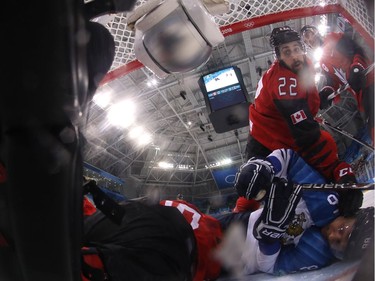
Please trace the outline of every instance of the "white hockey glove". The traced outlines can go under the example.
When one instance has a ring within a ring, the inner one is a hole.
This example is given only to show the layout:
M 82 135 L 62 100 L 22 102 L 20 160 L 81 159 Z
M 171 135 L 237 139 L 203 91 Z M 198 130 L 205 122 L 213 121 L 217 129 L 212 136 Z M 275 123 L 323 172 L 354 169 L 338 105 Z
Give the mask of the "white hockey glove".
M 271 185 L 274 175 L 273 165 L 269 162 L 263 158 L 257 158 L 253 157 L 248 160 L 248 162 L 242 165 L 239 170 L 236 174 L 234 186 L 239 196 L 242 196 L 248 199 L 254 199 L 258 201 L 262 200 L 268 191 Z
M 300 199 L 300 194 L 301 186 L 294 188 L 292 183 L 290 183 L 283 179 L 276 178 L 270 189 L 268 198 L 267 199 L 261 215 L 255 223 L 253 231 L 253 234 L 256 239 L 263 242 L 271 244 L 279 241 L 282 236 L 285 232 L 289 224 L 293 219 L 295 213 L 295 209 Z

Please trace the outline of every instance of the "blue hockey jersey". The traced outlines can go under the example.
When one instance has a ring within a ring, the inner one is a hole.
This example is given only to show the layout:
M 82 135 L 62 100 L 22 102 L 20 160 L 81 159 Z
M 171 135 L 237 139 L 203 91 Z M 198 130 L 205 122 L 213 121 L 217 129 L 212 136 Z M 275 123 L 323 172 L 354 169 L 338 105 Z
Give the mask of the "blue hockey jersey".
M 271 254 L 264 254 L 264 251 L 260 251 L 258 241 L 254 238 L 252 230 L 255 222 L 261 213 L 261 209 L 250 215 L 246 240 L 246 249 L 243 256 L 243 260 L 245 264 L 245 273 L 250 274 L 255 273 L 260 271 L 278 275 L 300 271 L 312 270 L 327 266 L 335 260 L 328 243 L 323 237 L 319 229 L 335 219 L 338 215 L 338 193 L 332 192 L 309 190 L 303 190 L 301 199 L 297 206 L 294 218 L 290 224 L 284 235 L 281 249 L 275 253 Z M 266 158 L 271 162 L 274 168 L 276 177 L 286 178 L 295 183 L 325 183 L 324 177 L 307 165 L 294 151 L 287 149 L 280 149 L 275 151 Z

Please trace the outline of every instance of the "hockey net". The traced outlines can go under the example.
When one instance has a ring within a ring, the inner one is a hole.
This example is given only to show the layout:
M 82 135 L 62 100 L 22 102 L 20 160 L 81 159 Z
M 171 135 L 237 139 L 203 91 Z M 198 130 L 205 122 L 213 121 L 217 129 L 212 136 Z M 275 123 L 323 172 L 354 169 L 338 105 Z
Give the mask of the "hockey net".
M 322 14 L 333 13 L 341 13 L 362 36 L 370 47 L 374 48 L 374 31 L 373 16 L 363 0 L 346 0 L 342 1 L 332 0 L 237 0 L 231 1 L 229 12 L 215 17 L 216 22 L 225 36 L 277 22 L 287 19 L 293 19 Z M 142 66 L 139 62 L 133 67 L 128 66 L 137 62 L 134 53 L 134 32 L 127 28 L 126 17 L 126 13 L 105 16 L 96 20 L 103 24 L 110 31 L 114 38 L 116 47 L 115 56 L 110 72 L 111 78 L 110 80 L 115 79 L 117 74 L 112 72 L 119 68 L 124 67 L 129 70 Z M 140 0 L 136 2 L 135 8 L 146 3 L 148 0 Z M 120 71 L 121 75 L 127 72 Z
M 333 13 L 341 14 L 362 37 L 371 50 L 374 50 L 374 20 L 372 12 L 363 0 L 242 0 L 230 0 L 230 7 L 229 12 L 214 17 L 224 36 L 227 36 L 267 25 L 291 19 L 295 19 Z M 110 15 L 96 19 L 107 28 L 114 37 L 116 49 L 113 63 L 109 72 L 102 82 L 103 84 L 127 74 L 143 66 L 136 58 L 134 53 L 135 33 L 127 27 L 126 13 Z M 352 153 L 350 153 L 348 139 L 340 135 L 336 135 L 339 146 L 339 149 L 341 145 L 341 151 L 349 151 L 346 156 L 348 162 L 355 165 L 354 169 L 361 176 L 360 180 L 365 180 L 370 178 L 374 178 L 373 159 L 374 153 L 361 149 L 354 148 Z M 342 98 L 342 104 L 330 107 L 322 116 L 326 118 L 332 125 L 339 127 L 352 133 L 357 133 L 357 128 L 360 128 L 356 122 L 358 119 L 355 110 L 348 110 L 349 106 L 353 101 L 349 98 Z M 149 1 L 145 0 L 140 0 L 136 2 L 135 9 Z

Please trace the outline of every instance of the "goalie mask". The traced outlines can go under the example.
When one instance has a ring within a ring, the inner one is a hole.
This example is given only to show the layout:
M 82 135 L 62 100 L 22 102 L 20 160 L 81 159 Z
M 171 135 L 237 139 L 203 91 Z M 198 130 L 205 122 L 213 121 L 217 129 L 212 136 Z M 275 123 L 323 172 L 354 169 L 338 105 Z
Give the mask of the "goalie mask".
M 277 58 L 281 57 L 280 56 L 280 52 L 279 49 L 280 45 L 288 43 L 295 41 L 299 42 L 303 50 L 305 50 L 304 45 L 301 39 L 300 34 L 288 26 L 283 26 L 285 27 L 278 27 L 273 29 L 270 38 L 270 44 L 272 48 L 274 48 Z

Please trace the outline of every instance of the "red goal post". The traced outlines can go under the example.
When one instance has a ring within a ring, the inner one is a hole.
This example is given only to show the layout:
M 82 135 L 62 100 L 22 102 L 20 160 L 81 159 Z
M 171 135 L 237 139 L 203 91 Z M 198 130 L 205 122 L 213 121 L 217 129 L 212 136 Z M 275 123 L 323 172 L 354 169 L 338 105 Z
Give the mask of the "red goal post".
M 371 49 L 374 50 L 374 18 L 363 0 L 296 0 L 292 1 L 280 0 L 231 0 L 229 12 L 215 17 L 215 21 L 219 26 L 224 36 L 228 36 L 234 34 L 266 25 L 290 19 L 296 19 L 310 16 L 334 13 L 339 13 L 344 16 L 357 32 L 359 32 Z M 115 57 L 111 69 L 101 82 L 101 85 L 107 83 L 144 66 L 134 57 L 134 32 L 126 28 L 126 14 L 117 14 L 99 20 L 111 33 L 115 40 L 116 48 Z M 136 3 L 136 7 L 143 5 L 148 0 L 140 0 Z

